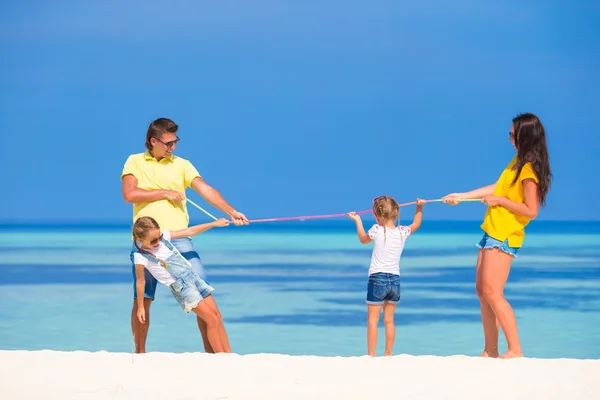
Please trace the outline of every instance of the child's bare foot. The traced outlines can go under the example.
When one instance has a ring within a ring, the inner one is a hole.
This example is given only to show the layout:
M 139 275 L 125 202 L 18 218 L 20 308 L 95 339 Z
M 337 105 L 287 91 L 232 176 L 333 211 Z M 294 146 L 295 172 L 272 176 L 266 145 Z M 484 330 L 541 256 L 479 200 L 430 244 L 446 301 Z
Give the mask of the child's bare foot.
M 521 351 L 513 351 L 509 350 L 500 356 L 501 359 L 519 358 L 523 357 L 523 355 Z
M 392 356 L 392 355 L 391 351 L 390 353 L 386 352 L 385 351 L 384 356 Z
M 499 354 L 497 350 L 484 350 L 480 356 L 481 357 L 487 357 L 494 358 L 498 358 Z

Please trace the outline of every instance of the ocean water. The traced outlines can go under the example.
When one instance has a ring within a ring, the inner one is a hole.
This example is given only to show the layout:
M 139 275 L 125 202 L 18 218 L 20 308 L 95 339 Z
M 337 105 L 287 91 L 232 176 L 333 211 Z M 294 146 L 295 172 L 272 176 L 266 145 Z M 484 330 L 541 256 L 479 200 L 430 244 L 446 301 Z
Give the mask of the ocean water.
M 352 220 L 331 220 L 264 223 L 251 226 L 213 229 L 193 239 L 204 263 L 234 351 L 239 354 L 262 353 L 281 353 L 293 355 L 358 356 L 366 355 L 366 292 L 367 272 L 372 246 L 359 244 Z M 0 225 L 0 349 L 39 349 L 132 352 L 130 320 L 133 281 L 129 257 L 129 225 Z M 523 349 L 526 356 L 540 358 L 600 358 L 600 236 L 600 222 L 559 222 L 533 221 L 528 228 L 525 243 L 513 265 L 505 293 L 516 313 Z M 395 354 L 432 355 L 478 355 L 483 347 L 483 336 L 475 287 L 476 242 L 480 239 L 479 221 L 445 222 L 424 220 L 421 229 L 408 240 L 401 262 L 402 298 L 396 312 Z M 204 351 L 194 315 L 183 312 L 166 287 L 159 285 L 151 313 L 147 351 L 195 352 Z M 383 353 L 384 331 L 382 322 L 379 329 L 378 355 Z M 507 348 L 501 333 L 500 352 Z

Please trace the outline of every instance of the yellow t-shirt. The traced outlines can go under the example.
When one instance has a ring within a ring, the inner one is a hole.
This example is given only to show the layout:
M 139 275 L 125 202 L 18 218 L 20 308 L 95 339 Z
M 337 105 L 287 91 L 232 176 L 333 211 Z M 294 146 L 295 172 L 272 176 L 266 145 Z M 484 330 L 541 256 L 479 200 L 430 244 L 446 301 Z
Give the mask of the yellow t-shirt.
M 525 234 L 524 230 L 525 226 L 529 223 L 530 219 L 520 214 L 516 214 L 501 206 L 488 206 L 481 228 L 491 237 L 500 241 L 508 240 L 509 247 L 521 248 Z M 520 174 L 518 179 L 512 187 L 511 185 L 518 171 L 513 169 L 517 160 L 517 156 L 515 156 L 503 171 L 497 182 L 496 187 L 494 192 L 494 196 L 501 196 L 518 203 L 524 203 L 524 195 L 523 180 L 530 178 L 539 184 L 539 181 L 530 163 L 525 164 Z
M 195 167 L 187 160 L 173 155 L 158 162 L 147 150 L 145 153 L 133 154 L 129 156 L 125 164 L 120 179 L 129 174 L 133 175 L 138 179 L 138 188 L 149 190 L 172 190 L 184 193 L 187 188 L 191 186 L 193 179 L 200 176 Z M 153 202 L 137 203 L 133 204 L 133 221 L 142 216 L 150 216 L 157 221 L 162 231 L 180 230 L 188 227 L 189 219 L 185 201 L 174 203 L 167 200 L 158 200 Z

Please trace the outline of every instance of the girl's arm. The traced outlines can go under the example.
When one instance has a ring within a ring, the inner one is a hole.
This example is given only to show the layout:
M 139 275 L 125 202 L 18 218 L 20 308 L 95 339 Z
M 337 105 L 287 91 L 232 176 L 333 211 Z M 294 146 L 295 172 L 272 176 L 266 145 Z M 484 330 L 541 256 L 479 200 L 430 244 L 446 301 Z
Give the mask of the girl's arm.
M 539 200 L 537 192 L 537 183 L 532 179 L 528 178 L 528 179 L 523 180 L 524 190 L 524 203 L 519 203 L 515 202 L 505 197 L 488 196 L 482 199 L 483 202 L 491 206 L 498 205 L 503 207 L 516 214 L 522 215 L 530 219 L 535 219 L 539 211 Z
M 421 200 L 417 200 L 417 204 L 415 213 L 412 224 L 408 227 L 410 228 L 411 234 L 418 230 L 421 224 L 422 220 L 422 212 L 424 201 Z
M 359 239 L 362 244 L 367 244 L 371 243 L 371 237 L 365 232 L 365 228 L 362 224 L 362 220 L 359 218 L 356 222 L 356 233 L 358 233 L 358 241 Z
M 369 244 L 372 240 L 369 235 L 365 232 L 362 221 L 359 215 L 354 212 L 350 212 L 351 213 L 348 213 L 349 218 L 350 218 L 355 221 L 358 235 L 360 243 L 365 244 Z
M 138 317 L 140 314 L 140 310 L 142 310 L 142 315 L 145 315 L 144 308 L 144 300 L 145 278 L 145 273 L 144 269 L 145 269 L 144 265 L 140 264 L 135 264 L 136 284 L 137 299 L 138 309 Z
M 214 227 L 223 227 L 229 225 L 230 221 L 222 218 L 210 223 L 201 224 L 197 225 L 181 230 L 174 231 L 170 231 L 171 239 L 175 239 L 184 237 L 188 237 L 196 235 L 206 231 Z
M 361 219 L 357 219 L 359 220 L 356 220 L 356 226 L 359 239 L 360 243 L 365 244 L 369 244 L 372 240 L 369 235 L 365 232 L 363 224 Z

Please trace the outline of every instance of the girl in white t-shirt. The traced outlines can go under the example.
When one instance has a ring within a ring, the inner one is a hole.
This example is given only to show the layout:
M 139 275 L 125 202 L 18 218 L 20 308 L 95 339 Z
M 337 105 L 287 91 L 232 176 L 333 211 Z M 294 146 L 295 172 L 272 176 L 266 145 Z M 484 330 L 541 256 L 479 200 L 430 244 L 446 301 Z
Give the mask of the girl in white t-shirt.
M 160 282 L 168 287 L 174 297 L 186 313 L 192 311 L 199 317 L 206 322 L 208 339 L 215 352 L 231 352 L 227 336 L 222 324 L 222 318 L 217 306 L 211 294 L 214 288 L 209 285 L 193 270 L 189 261 L 183 257 L 170 241 L 177 238 L 194 236 L 213 227 L 221 227 L 229 225 L 229 221 L 223 218 L 210 223 L 197 225 L 178 231 L 161 231 L 157 221 L 150 217 L 140 217 L 135 222 L 133 228 L 133 241 L 137 250 L 134 254 L 137 293 L 144 293 L 145 281 L 144 267 Z M 137 296 L 138 306 L 137 317 L 141 323 L 145 323 L 144 296 Z
M 385 330 L 386 334 L 386 345 L 384 356 L 391 356 L 395 337 L 394 312 L 400 298 L 400 280 L 399 263 L 406 239 L 419 228 L 422 220 L 422 208 L 426 201 L 417 199 L 416 212 L 412 224 L 408 226 L 396 225 L 396 220 L 399 216 L 399 205 L 393 198 L 386 196 L 381 196 L 374 199 L 373 206 L 373 213 L 377 221 L 366 234 L 360 216 L 354 212 L 348 213 L 349 217 L 355 221 L 359 239 L 362 244 L 374 243 L 371 261 L 368 273 L 369 278 L 367 288 L 366 302 L 368 306 L 368 319 L 367 340 L 369 356 L 375 357 L 379 318 L 383 306 Z

